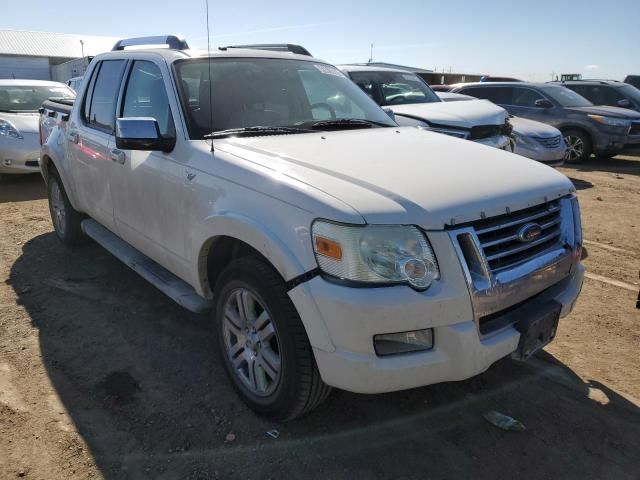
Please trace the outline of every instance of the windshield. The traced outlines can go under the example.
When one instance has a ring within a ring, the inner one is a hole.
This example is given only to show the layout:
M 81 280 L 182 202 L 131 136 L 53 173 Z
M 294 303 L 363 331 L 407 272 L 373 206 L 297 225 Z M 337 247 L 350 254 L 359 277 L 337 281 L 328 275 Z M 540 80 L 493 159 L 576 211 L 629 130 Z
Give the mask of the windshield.
M 355 119 L 370 122 L 374 125 L 396 126 L 389 116 L 365 95 L 360 89 L 334 66 L 308 61 L 266 58 L 234 58 L 230 59 L 211 59 L 211 85 L 209 81 L 209 63 L 207 59 L 188 60 L 176 62 L 175 67 L 177 82 L 181 91 L 181 102 L 187 118 L 190 138 L 201 139 L 209 133 L 226 130 L 261 126 L 305 129 L 327 120 Z M 354 128 L 346 122 L 344 128 Z M 210 102 L 210 89 L 214 95 Z
M 631 85 L 624 85 L 620 87 L 619 88 L 620 92 L 627 98 L 632 100 L 638 104 L 640 104 L 640 90 L 637 88 Z
M 421 78 L 414 74 L 409 72 L 377 71 L 363 71 L 361 72 L 350 72 L 351 79 L 364 91 L 380 105 L 387 106 L 408 104 L 440 102 L 439 98 Z
M 589 107 L 594 105 L 590 101 L 571 90 L 567 88 L 559 86 L 550 86 L 543 89 L 544 93 L 546 94 L 564 107 Z
M 43 102 L 49 98 L 54 97 L 75 98 L 75 93 L 65 85 L 35 86 L 5 85 L 0 85 L 0 111 L 9 112 L 35 112 L 41 107 Z

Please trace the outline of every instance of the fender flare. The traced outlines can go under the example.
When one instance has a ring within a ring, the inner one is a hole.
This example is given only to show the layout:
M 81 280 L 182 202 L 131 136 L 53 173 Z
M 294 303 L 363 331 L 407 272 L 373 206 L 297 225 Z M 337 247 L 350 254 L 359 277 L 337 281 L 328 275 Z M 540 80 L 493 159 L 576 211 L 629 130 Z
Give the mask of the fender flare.
M 199 293 L 208 299 L 212 297 L 211 287 L 208 282 L 207 261 L 210 247 L 216 239 L 223 237 L 230 237 L 241 241 L 249 245 L 266 258 L 286 282 L 313 269 L 304 266 L 285 242 L 263 223 L 251 218 L 232 212 L 224 212 L 208 217 L 197 227 L 193 237 L 194 247 L 197 256 L 194 262 L 197 266 L 197 277 L 194 282 Z M 307 316 L 299 313 L 311 345 L 326 351 L 334 351 L 335 349 L 324 321 L 318 321 L 317 311 Z M 294 300 L 290 291 L 289 296 Z

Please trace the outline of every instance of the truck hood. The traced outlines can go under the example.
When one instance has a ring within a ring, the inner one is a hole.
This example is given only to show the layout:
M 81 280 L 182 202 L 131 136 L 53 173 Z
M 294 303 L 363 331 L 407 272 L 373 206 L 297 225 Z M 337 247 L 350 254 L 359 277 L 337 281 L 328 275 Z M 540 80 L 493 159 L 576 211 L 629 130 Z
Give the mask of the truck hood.
M 439 102 L 401 105 L 388 107 L 397 115 L 423 120 L 429 123 L 464 128 L 471 128 L 478 125 L 503 125 L 507 117 L 507 112 L 502 108 L 486 100 L 471 100 L 462 102 Z
M 15 114 L 17 113 L 0 112 L 0 118 L 10 122 L 22 133 L 38 133 L 39 129 L 39 113 L 23 113 Z
M 412 127 L 400 127 L 303 134 L 230 139 L 216 141 L 216 150 L 222 150 L 302 182 L 308 190 L 317 189 L 343 202 L 359 213 L 368 224 L 414 224 L 433 230 L 478 219 L 484 216 L 493 216 L 539 204 L 574 191 L 573 185 L 565 176 L 551 168 L 517 155 L 471 142 Z
M 511 117 L 510 122 L 513 127 L 514 132 L 523 136 L 532 137 L 539 137 L 543 138 L 554 137 L 561 135 L 561 132 L 556 128 L 550 125 L 540 122 L 519 117 Z
M 603 106 L 589 106 L 587 107 L 569 107 L 566 109 L 588 114 L 592 114 L 632 120 L 640 120 L 640 113 L 635 111 L 619 107 Z

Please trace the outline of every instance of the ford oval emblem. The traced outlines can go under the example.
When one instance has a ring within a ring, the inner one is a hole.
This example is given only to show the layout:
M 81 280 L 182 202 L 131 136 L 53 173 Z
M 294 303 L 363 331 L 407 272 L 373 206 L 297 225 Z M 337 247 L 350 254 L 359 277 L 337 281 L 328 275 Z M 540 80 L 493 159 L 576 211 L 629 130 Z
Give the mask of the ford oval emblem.
M 541 236 L 542 232 L 542 228 L 539 224 L 535 223 L 528 223 L 521 227 L 517 234 L 519 241 L 524 243 L 528 243 L 532 242 L 536 240 Z

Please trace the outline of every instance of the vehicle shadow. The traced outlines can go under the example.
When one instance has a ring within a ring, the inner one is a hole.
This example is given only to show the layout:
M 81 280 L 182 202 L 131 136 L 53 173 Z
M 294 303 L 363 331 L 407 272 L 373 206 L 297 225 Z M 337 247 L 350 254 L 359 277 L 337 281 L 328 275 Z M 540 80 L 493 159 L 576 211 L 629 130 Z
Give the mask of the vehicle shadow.
M 578 190 L 584 190 L 589 189 L 594 187 L 593 183 L 588 181 L 583 180 L 570 177 L 568 177 L 569 179 L 573 184 L 577 191 Z
M 173 478 L 394 478 L 398 479 L 451 478 L 634 478 L 640 456 L 640 413 L 637 406 L 603 384 L 584 382 L 550 354 L 542 353 L 527 365 L 504 359 L 475 379 L 383 395 L 366 396 L 337 391 L 314 413 L 293 422 L 280 425 L 251 413 L 234 393 L 217 358 L 213 331 L 207 317 L 192 315 L 179 307 L 95 244 L 71 252 L 60 245 L 52 232 L 31 239 L 12 266 L 9 281 L 39 332 L 41 355 L 49 377 L 71 420 L 71 426 L 84 438 L 101 476 L 108 479 Z M 491 409 L 512 416 L 526 424 L 526 432 L 504 432 L 482 418 Z
M 569 169 L 581 172 L 607 172 L 615 174 L 628 175 L 636 175 L 640 176 L 640 158 L 636 156 L 626 156 L 619 156 L 609 159 L 600 159 L 592 157 L 588 161 L 580 163 L 564 163 L 563 168 Z
M 0 175 L 0 203 L 19 202 L 44 199 L 47 198 L 46 187 L 40 174 L 23 174 L 17 175 Z

